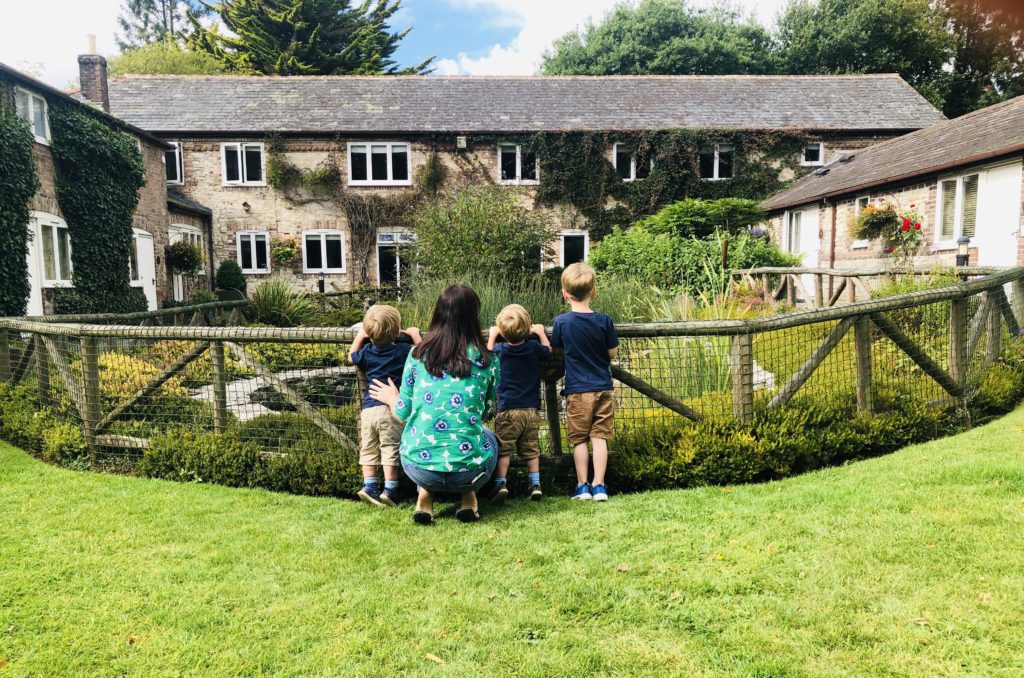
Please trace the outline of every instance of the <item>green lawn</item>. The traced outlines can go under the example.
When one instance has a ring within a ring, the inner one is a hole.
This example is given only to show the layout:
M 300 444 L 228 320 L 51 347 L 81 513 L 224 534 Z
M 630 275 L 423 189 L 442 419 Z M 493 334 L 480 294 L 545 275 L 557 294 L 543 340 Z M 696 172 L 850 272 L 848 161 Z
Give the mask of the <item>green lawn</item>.
M 820 675 L 1022 675 L 1024 669 L 1024 415 L 1024 408 L 984 428 L 880 458 L 766 485 L 615 496 L 607 505 L 579 505 L 553 498 L 538 505 L 519 502 L 468 527 L 446 515 L 434 529 L 414 526 L 407 510 L 386 512 L 347 502 L 74 472 L 48 467 L 9 446 L 0 451 L 0 675 L 339 674 L 419 673 L 429 675 L 517 674 L 521 675 L 652 674 L 787 676 Z

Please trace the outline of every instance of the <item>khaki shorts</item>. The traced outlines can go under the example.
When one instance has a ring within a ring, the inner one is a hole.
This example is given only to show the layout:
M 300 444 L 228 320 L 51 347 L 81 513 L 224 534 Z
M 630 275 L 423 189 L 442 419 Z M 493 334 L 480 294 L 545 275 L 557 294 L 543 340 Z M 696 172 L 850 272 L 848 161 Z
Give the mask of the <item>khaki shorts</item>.
M 521 459 L 528 460 L 540 457 L 539 438 L 538 434 L 540 421 L 537 408 L 524 408 L 507 410 L 497 413 L 494 422 L 495 434 L 499 442 L 499 456 L 509 456 L 515 451 Z
M 391 408 L 385 405 L 381 405 L 362 409 L 360 415 L 360 452 L 359 463 L 363 466 L 367 465 L 400 466 L 399 448 L 402 431 L 405 426 L 392 415 Z
M 570 444 L 575 445 L 583 444 L 594 438 L 608 440 L 612 438 L 614 429 L 613 424 L 615 406 L 613 391 L 608 391 L 568 394 L 566 398 L 567 437 Z

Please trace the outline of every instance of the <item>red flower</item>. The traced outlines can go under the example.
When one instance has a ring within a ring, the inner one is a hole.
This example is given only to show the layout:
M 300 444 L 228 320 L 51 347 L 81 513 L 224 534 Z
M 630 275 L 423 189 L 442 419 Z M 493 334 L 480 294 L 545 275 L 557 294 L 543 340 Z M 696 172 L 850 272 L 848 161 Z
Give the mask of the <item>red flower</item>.
M 911 204 L 910 207 L 911 209 L 915 208 L 916 205 L 915 204 Z
M 915 223 L 914 227 L 916 231 L 917 230 L 921 230 L 921 224 L 919 223 Z
M 907 230 L 910 226 L 911 225 L 911 221 L 909 219 L 905 218 L 903 220 L 902 227 L 903 225 L 903 230 Z
M 888 252 L 891 253 L 893 253 L 895 248 L 893 247 L 895 246 L 891 246 L 888 248 Z

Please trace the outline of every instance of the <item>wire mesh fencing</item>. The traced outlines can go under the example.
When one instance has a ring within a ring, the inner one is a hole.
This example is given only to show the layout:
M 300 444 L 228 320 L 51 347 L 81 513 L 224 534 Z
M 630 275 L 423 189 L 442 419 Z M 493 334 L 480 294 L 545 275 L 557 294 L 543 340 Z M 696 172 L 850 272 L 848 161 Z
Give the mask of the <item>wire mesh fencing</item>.
M 156 437 L 208 431 L 253 444 L 266 453 L 317 452 L 355 455 L 359 445 L 359 408 L 365 384 L 346 358 L 355 331 L 342 328 L 278 328 L 241 326 L 240 302 L 130 317 L 74 317 L 0 320 L 0 381 L 23 384 L 38 407 L 79 426 L 93 454 L 140 454 Z M 985 373 L 1020 337 L 1024 316 L 1024 269 L 1013 269 L 942 288 L 755 319 L 620 325 L 620 352 L 613 364 L 617 435 L 708 418 L 746 421 L 804 400 L 849 404 L 851 413 L 878 411 L 898 395 L 940 405 L 954 405 L 968 400 Z M 566 441 L 561 363 L 556 356 L 542 378 L 541 444 L 544 454 L 557 456 L 572 452 Z

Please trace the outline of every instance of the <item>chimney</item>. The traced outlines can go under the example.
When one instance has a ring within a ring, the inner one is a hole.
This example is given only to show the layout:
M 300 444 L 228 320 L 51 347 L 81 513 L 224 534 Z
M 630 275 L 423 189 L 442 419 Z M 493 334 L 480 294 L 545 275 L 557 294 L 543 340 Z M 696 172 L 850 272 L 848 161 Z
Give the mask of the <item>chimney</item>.
M 78 60 L 80 72 L 80 83 L 82 96 L 91 103 L 100 107 L 105 111 L 109 112 L 109 99 L 107 77 L 107 62 L 103 56 L 96 54 L 96 42 L 95 35 L 89 34 L 87 38 L 88 44 L 88 53 L 79 56 Z

